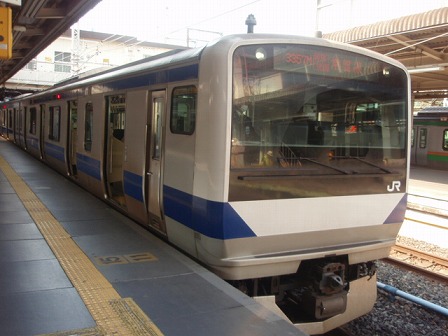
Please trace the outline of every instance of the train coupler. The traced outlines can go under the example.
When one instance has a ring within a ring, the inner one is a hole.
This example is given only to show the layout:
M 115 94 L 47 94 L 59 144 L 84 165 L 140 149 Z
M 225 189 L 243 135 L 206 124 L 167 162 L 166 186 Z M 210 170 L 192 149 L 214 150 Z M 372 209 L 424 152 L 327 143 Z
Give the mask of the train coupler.
M 315 319 L 319 320 L 331 317 L 345 312 L 347 304 L 347 292 L 345 291 L 338 292 L 340 293 L 329 295 L 319 295 L 316 293 L 311 292 L 307 292 L 301 295 L 300 299 L 301 309 L 307 313 L 307 315 L 311 316 Z M 294 298 L 294 293 L 290 293 L 290 297 Z
M 315 320 L 322 320 L 345 312 L 347 305 L 347 296 L 348 286 L 345 275 L 346 271 L 346 264 L 343 262 L 325 262 L 314 266 L 307 270 L 308 285 L 298 288 L 287 290 L 285 295 L 289 301 L 296 303 L 305 314 Z

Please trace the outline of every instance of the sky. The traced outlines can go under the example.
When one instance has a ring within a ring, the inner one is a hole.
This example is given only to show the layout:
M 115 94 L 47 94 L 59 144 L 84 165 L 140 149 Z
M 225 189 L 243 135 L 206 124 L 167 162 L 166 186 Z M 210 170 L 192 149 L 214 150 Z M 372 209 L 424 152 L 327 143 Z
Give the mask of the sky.
M 185 45 L 195 46 L 205 40 L 211 40 L 223 35 L 247 32 L 245 21 L 249 14 L 254 14 L 257 24 L 254 28 L 255 33 L 273 33 L 311 36 L 315 34 L 316 28 L 324 33 L 331 32 L 426 11 L 448 5 L 448 0 L 319 0 L 322 10 L 316 11 L 318 0 L 196 0 L 192 1 L 178 0 L 103 0 L 79 21 L 79 28 L 84 30 L 132 36 L 143 41 Z M 315 24 L 318 17 L 318 25 Z

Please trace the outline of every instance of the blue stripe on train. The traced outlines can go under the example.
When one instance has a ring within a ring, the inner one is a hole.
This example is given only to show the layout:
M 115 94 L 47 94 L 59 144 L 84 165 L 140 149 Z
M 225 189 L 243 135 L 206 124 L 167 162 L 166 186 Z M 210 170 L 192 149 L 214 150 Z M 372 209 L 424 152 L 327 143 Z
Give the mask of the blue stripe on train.
M 65 162 L 65 151 L 63 147 L 53 144 L 46 142 L 45 141 L 45 145 L 44 150 L 45 154 L 54 158 L 62 162 Z
M 198 64 L 193 64 L 191 65 L 185 66 L 172 69 L 167 69 L 161 70 L 151 73 L 138 76 L 131 76 L 130 78 L 122 79 L 117 80 L 106 83 L 107 89 L 117 90 L 121 90 L 135 87 L 139 87 L 162 84 L 179 81 L 183 80 L 194 79 L 198 77 Z
M 77 167 L 78 171 L 82 172 L 100 181 L 101 180 L 100 161 L 85 155 L 78 153 L 77 154 Z
M 384 224 L 399 223 L 403 222 L 404 218 L 405 218 L 405 214 L 407 207 L 407 194 L 404 194 L 404 195 L 398 204 L 384 222 Z
M 228 203 L 216 202 L 197 197 L 165 185 L 163 191 L 164 212 L 166 216 L 170 217 L 193 230 L 212 238 L 221 239 L 229 239 L 251 237 L 257 236 L 244 221 Z M 128 171 L 124 171 L 124 189 L 126 194 L 143 203 L 143 177 Z M 77 169 L 99 180 L 100 180 L 100 161 L 78 153 L 77 156 Z
M 143 180 L 142 176 L 133 173 L 128 171 L 124 171 L 124 191 L 126 195 L 128 195 L 141 202 L 143 202 L 144 198 L 143 197 Z
M 163 200 L 165 214 L 170 217 L 195 231 L 210 237 L 218 239 L 229 239 L 251 237 L 257 236 L 244 221 L 228 203 L 216 202 L 197 197 L 165 185 L 163 190 L 164 194 Z
M 106 79 L 105 83 L 100 84 L 93 82 L 91 83 L 92 87 L 92 92 L 98 93 L 109 92 L 113 90 L 123 90 L 133 88 L 164 84 L 178 81 L 198 78 L 199 68 L 198 64 L 189 64 L 191 65 L 182 66 L 170 69 L 157 69 L 150 73 L 138 74 L 132 74 L 124 78 L 112 79 Z M 54 94 L 51 92 L 46 95 L 44 95 L 35 99 L 35 103 L 43 103 L 50 100 L 54 100 Z M 75 89 L 68 91 L 64 91 L 64 99 L 76 99 L 79 93 L 77 89 Z

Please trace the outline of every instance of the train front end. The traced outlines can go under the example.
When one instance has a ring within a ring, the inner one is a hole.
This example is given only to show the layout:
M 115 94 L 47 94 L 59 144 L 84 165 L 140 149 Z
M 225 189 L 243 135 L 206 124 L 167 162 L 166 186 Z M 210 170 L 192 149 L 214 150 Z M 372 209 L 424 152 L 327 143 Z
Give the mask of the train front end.
M 234 37 L 204 51 L 201 67 L 213 73 L 202 86 L 209 90 L 204 106 L 208 104 L 206 120 L 198 114 L 198 123 L 207 122 L 208 128 L 205 133 L 198 132 L 198 141 L 207 135 L 209 140 L 197 147 L 197 193 L 215 202 L 223 201 L 212 222 L 219 227 L 215 236 L 197 234 L 196 248 L 199 259 L 206 261 L 217 273 L 262 302 L 274 302 L 288 318 L 310 334 L 322 333 L 370 311 L 376 299 L 375 260 L 388 256 L 404 218 L 408 172 L 409 112 L 409 76 L 401 65 L 376 54 L 322 40 L 286 38 L 269 43 L 260 37 L 251 37 L 247 42 Z M 222 84 L 230 91 L 228 96 L 222 94 Z M 229 67 L 216 67 L 220 60 Z M 225 131 L 224 142 L 217 135 Z M 219 149 L 222 156 L 212 156 Z M 229 82 L 221 82 L 227 76 Z

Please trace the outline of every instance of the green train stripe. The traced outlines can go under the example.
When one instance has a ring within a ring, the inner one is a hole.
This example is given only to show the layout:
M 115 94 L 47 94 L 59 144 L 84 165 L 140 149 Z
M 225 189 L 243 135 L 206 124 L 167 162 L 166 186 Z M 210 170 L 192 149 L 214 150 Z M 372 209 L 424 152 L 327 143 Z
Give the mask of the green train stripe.
M 428 160 L 435 161 L 444 162 L 448 162 L 448 155 L 434 154 L 428 154 L 427 157 Z

